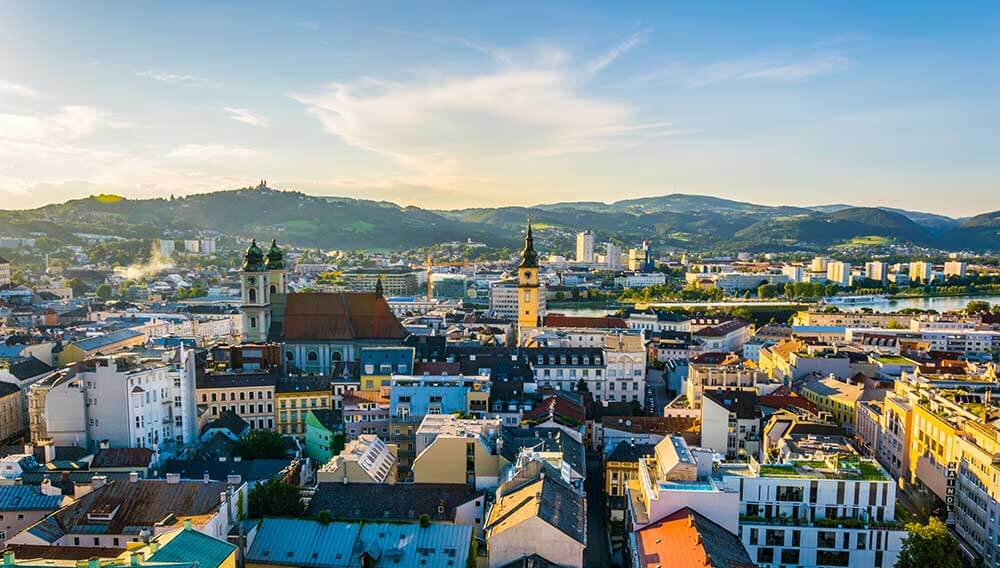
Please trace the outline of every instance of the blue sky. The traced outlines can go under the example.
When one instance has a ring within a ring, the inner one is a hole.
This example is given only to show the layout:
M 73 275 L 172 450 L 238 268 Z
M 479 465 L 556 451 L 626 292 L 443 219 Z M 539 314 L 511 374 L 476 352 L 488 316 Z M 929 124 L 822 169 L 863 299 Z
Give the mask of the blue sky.
M 0 2 L 0 207 L 28 207 L 104 191 L 135 197 L 202 192 L 237 187 L 265 178 L 275 187 L 444 208 L 582 200 L 612 200 L 677 192 L 707 194 L 762 203 L 803 205 L 840 202 L 903 207 L 963 216 L 1000 208 L 1000 110 L 1000 3 L 853 2 L 685 3 L 467 2 L 385 3 L 381 2 Z

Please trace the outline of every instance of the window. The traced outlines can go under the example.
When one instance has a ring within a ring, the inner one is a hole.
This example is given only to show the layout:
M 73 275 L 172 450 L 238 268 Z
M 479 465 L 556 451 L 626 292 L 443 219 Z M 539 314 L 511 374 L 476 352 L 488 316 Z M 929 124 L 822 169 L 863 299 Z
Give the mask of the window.
M 800 551 L 796 548 L 793 549 L 783 549 L 781 552 L 781 564 L 788 565 L 799 565 Z
M 765 533 L 765 544 L 769 546 L 784 546 L 784 530 L 778 530 L 768 529 Z
M 249 303 L 256 303 L 257 299 L 257 293 L 255 288 L 250 288 L 248 292 Z
M 756 528 L 751 528 L 749 538 L 751 546 L 752 545 L 757 545 L 758 543 L 758 529 Z
M 803 500 L 803 491 L 801 487 L 795 486 L 779 486 L 776 487 L 776 497 L 777 501 L 790 502 L 798 502 Z
M 307 360 L 311 362 L 314 362 L 318 360 L 318 356 L 317 352 L 313 351 L 309 351 L 307 355 Z
M 836 551 L 830 550 L 818 550 L 816 554 L 816 564 L 826 566 L 850 566 L 850 552 L 841 550 Z
M 757 556 L 756 560 L 758 564 L 769 564 L 773 563 L 774 557 L 774 549 L 772 548 L 762 547 L 757 549 Z
M 836 533 L 831 531 L 819 531 L 817 534 L 817 547 L 822 548 L 837 548 Z M 821 561 L 820 564 L 824 564 Z

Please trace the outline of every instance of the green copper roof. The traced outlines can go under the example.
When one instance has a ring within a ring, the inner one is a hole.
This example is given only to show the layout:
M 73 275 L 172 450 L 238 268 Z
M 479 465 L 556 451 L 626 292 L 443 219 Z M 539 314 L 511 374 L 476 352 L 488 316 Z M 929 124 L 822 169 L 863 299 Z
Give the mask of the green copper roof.
M 538 267 L 538 255 L 533 246 L 533 238 L 530 218 L 528 224 L 524 247 L 521 252 L 521 261 L 519 265 L 520 268 Z
M 235 551 L 236 547 L 228 542 L 218 539 L 189 528 L 185 528 L 178 534 L 167 542 L 147 560 L 154 562 L 190 562 L 201 568 L 217 568 Z
M 283 253 L 276 243 L 276 239 L 272 239 L 272 242 L 267 254 L 265 262 L 265 267 L 269 270 L 280 270 L 285 268 Z
M 251 244 L 246 251 L 242 267 L 244 271 L 264 271 L 266 268 L 264 262 L 263 252 L 257 244 L 254 238 Z

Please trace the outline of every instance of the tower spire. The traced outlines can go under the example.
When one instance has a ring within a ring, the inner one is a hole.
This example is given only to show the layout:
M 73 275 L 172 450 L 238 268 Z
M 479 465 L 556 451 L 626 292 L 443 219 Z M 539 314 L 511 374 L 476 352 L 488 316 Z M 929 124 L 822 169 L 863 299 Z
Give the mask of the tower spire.
M 375 286 L 375 294 L 380 298 L 384 296 L 384 290 L 383 285 L 382 276 L 383 275 L 379 274 Z
M 531 218 L 529 215 L 528 220 L 527 229 L 524 243 L 524 247 L 521 252 L 521 261 L 519 267 L 538 267 L 538 256 L 533 245 L 533 234 L 532 229 Z

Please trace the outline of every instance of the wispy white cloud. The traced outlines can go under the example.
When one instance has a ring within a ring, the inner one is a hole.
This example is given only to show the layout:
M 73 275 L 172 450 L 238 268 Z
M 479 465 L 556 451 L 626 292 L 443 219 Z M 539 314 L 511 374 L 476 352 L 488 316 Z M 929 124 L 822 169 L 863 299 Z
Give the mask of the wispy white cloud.
M 137 76 L 160 82 L 171 84 L 182 84 L 212 86 L 216 86 L 217 83 L 194 75 L 171 72 L 157 69 L 147 69 L 136 73 Z
M 102 126 L 109 113 L 94 107 L 76 105 L 78 106 L 63 106 L 54 112 L 25 114 L 9 113 L 0 113 L 0 139 L 12 142 L 30 141 L 53 142 L 72 141 L 92 133 Z
M 175 148 L 166 154 L 167 158 L 179 160 L 200 162 L 222 160 L 245 160 L 259 157 L 261 153 L 256 150 L 241 146 L 221 144 L 185 144 Z
M 308 113 L 318 118 L 326 130 L 353 147 L 381 154 L 409 170 L 413 176 L 407 182 L 422 184 L 453 184 L 504 161 L 513 158 L 549 156 L 596 151 L 666 128 L 666 123 L 638 121 L 637 110 L 627 103 L 591 97 L 582 93 L 580 74 L 567 69 L 536 66 L 532 68 L 503 68 L 482 74 L 424 77 L 416 77 L 405 81 L 361 80 L 348 84 L 335 82 L 319 93 L 290 95 L 306 106 Z
M 269 121 L 265 118 L 255 114 L 251 109 L 231 107 L 223 107 L 223 109 L 229 116 L 233 120 L 254 126 L 269 126 Z
M 676 81 L 686 87 L 702 87 L 721 83 L 752 80 L 795 81 L 838 72 L 849 67 L 853 62 L 849 57 L 839 54 L 807 54 L 805 55 L 770 55 L 717 61 L 700 65 L 693 65 L 674 62 L 663 66 L 639 77 L 640 81 L 667 79 Z
M 3 80 L 0 80 L 0 95 L 12 95 L 22 97 L 37 97 L 39 92 L 27 86 L 20 84 Z
M 610 65 L 620 57 L 646 41 L 652 30 L 648 28 L 644 28 L 636 31 L 629 35 L 627 38 L 587 64 L 587 71 L 590 73 L 596 73 L 601 71 Z

